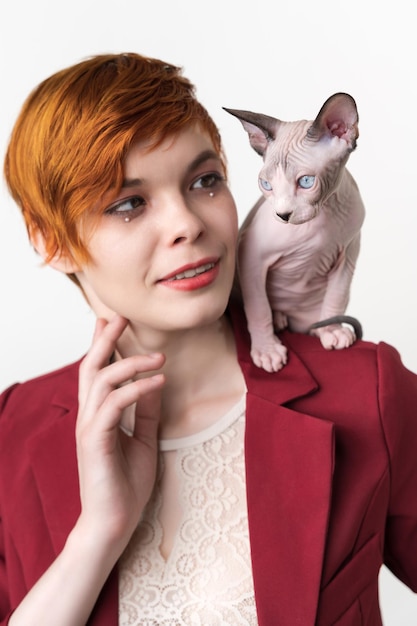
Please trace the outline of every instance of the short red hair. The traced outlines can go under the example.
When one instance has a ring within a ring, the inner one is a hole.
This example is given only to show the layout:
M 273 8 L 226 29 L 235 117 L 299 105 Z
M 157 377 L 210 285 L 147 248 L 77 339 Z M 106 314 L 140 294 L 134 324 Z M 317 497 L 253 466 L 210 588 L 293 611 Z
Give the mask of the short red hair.
M 15 124 L 6 155 L 4 171 L 9 190 L 22 211 L 29 232 L 40 231 L 46 244 L 47 261 L 57 254 L 68 252 L 79 261 L 88 261 L 88 250 L 79 233 L 80 218 L 94 206 L 103 194 L 112 190 L 117 194 L 122 184 L 124 159 L 133 139 L 149 140 L 154 148 L 167 137 L 196 122 L 208 133 L 215 149 L 224 160 L 219 133 L 216 126 L 206 110 L 196 99 L 194 86 L 181 74 L 181 69 L 162 61 L 133 53 L 97 55 L 56 73 L 42 82 L 28 97 Z

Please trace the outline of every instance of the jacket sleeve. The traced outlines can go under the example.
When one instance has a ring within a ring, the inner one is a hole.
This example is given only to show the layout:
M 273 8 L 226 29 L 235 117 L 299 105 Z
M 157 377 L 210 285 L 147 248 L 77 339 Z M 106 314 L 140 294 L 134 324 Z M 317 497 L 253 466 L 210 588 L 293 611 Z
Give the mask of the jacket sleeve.
M 0 626 L 5 626 L 8 622 L 11 615 L 8 590 L 5 558 L 4 551 L 4 544 L 1 518 L 0 520 Z
M 2 489 L 0 489 L 0 626 L 6 626 L 8 623 L 12 612 L 10 604 L 10 592 L 8 580 L 8 575 L 6 557 L 5 539 L 4 535 L 3 520 L 3 504 L 1 500 Z M 7 403 L 14 389 L 18 387 L 17 383 L 4 391 L 0 396 L 0 473 L 2 473 L 2 466 L 1 441 L 2 433 L 1 426 L 7 414 Z
M 415 592 L 417 592 L 417 375 L 405 368 L 396 350 L 382 342 L 378 348 L 379 387 L 378 391 L 382 423 L 390 460 L 390 494 L 384 551 L 384 562 L 394 575 Z

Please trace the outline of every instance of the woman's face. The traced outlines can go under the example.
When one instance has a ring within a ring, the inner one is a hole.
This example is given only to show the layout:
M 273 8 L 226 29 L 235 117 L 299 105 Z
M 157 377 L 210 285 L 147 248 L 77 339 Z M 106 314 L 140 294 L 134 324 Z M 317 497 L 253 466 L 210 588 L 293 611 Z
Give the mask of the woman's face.
M 192 127 L 164 141 L 158 148 L 148 151 L 143 143 L 134 144 L 127 154 L 123 187 L 118 197 L 109 199 L 102 210 L 98 225 L 93 227 L 87 241 L 92 260 L 76 273 L 93 308 L 98 315 L 107 317 L 116 312 L 129 319 L 132 325 L 162 331 L 180 330 L 211 322 L 221 316 L 227 303 L 234 275 L 237 232 L 238 227 L 236 208 L 224 176 L 224 168 L 208 136 L 196 127 Z

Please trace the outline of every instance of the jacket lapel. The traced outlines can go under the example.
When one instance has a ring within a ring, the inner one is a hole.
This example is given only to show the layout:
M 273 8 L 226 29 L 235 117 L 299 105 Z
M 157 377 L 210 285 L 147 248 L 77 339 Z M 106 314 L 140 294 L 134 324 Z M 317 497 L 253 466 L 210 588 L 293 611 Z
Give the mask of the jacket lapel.
M 333 423 L 304 414 L 283 405 L 317 390 L 317 384 L 296 354 L 291 352 L 288 364 L 278 374 L 269 374 L 253 365 L 249 353 L 249 340 L 241 319 L 234 314 L 234 325 L 244 332 L 236 337 L 239 357 L 247 386 L 246 466 L 249 524 L 255 592 L 260 626 L 268 626 L 272 624 L 313 626 L 315 622 L 325 547 L 325 540 L 329 514 L 333 468 L 334 440 Z

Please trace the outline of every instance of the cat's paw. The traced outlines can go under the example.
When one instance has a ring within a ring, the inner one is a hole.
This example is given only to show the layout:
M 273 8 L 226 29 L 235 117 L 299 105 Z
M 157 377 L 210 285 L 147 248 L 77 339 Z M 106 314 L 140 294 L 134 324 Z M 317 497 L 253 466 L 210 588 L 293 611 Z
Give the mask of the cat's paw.
M 354 331 L 351 328 L 340 325 L 330 325 L 324 327 L 315 329 L 315 330 L 310 332 L 319 337 L 322 345 L 327 350 L 347 348 L 353 344 L 356 338 Z
M 276 339 L 268 343 L 260 345 L 252 345 L 251 356 L 254 363 L 257 367 L 261 368 L 270 373 L 279 371 L 287 363 L 287 348 L 277 339 Z

